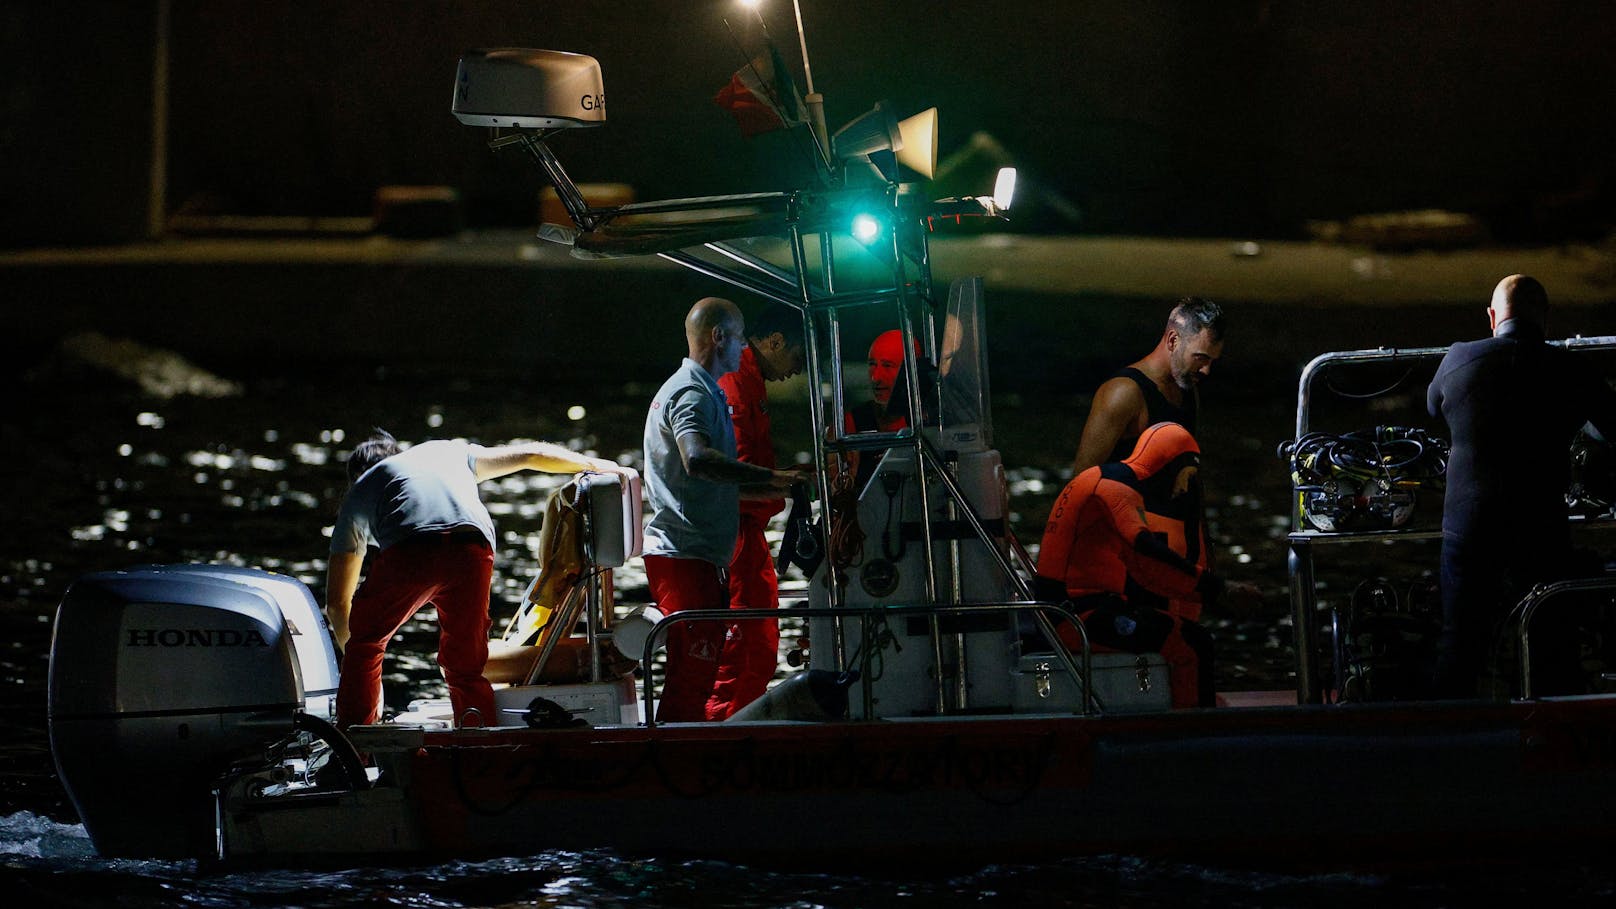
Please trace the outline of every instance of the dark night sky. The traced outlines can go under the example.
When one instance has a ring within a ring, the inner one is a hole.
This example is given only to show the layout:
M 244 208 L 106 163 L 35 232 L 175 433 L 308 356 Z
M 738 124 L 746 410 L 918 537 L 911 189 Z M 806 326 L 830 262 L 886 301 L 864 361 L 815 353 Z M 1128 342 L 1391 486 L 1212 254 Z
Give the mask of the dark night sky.
M 1609 226 L 1616 14 L 1607 4 L 1502 0 L 1326 3 L 1283 0 L 1070 3 L 973 0 L 803 0 L 812 70 L 832 129 L 885 98 L 902 114 L 939 106 L 943 156 L 983 129 L 1008 149 L 1030 183 L 1077 206 L 1081 221 L 1058 221 L 1047 206 L 1036 227 L 1067 232 L 1291 235 L 1308 219 L 1429 206 L 1477 212 L 1522 235 Z M 783 134 L 745 140 L 711 97 L 743 61 L 722 21 L 746 22 L 734 0 L 363 2 L 207 0 L 173 4 L 168 210 L 187 204 L 246 214 L 366 214 L 378 185 L 447 184 L 462 190 L 474 224 L 531 219 L 538 179 L 526 161 L 489 154 L 481 130 L 460 126 L 448 112 L 455 61 L 469 47 L 528 46 L 589 53 L 601 61 L 610 106 L 607 126 L 560 137 L 554 144 L 575 180 L 631 183 L 641 199 L 777 188 L 803 182 Z M 67 10 L 28 1 L 4 11 L 9 91 L 0 153 L 39 168 L 10 168 L 0 188 L 13 204 L 63 206 L 68 229 L 113 196 L 143 206 L 153 3 L 88 3 Z M 768 21 L 789 62 L 800 67 L 788 0 L 772 0 Z M 105 143 L 61 143 L 70 134 L 104 136 Z M 28 225 L 6 224 L 5 235 L 27 234 Z M 99 117 L 62 118 L 62 108 Z

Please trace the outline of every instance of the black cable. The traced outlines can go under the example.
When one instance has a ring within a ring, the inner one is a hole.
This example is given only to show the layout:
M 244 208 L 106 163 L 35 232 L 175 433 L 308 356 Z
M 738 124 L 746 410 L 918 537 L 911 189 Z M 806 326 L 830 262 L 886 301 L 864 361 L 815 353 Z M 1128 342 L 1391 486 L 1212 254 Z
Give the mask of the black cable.
M 902 536 L 902 526 L 901 503 L 897 503 L 897 496 L 902 487 L 905 477 L 895 472 L 888 471 L 881 474 L 882 484 L 888 498 L 888 507 L 882 534 L 882 552 L 887 561 L 895 563 L 902 559 L 906 551 L 906 542 Z M 898 517 L 898 547 L 894 553 L 891 543 L 893 517 L 895 511 L 899 512 Z
M 1378 397 L 1390 393 L 1402 385 L 1411 375 L 1414 368 L 1410 367 L 1404 371 L 1403 375 L 1384 388 L 1376 391 L 1365 393 L 1356 393 L 1343 391 L 1327 378 L 1325 384 L 1328 389 L 1341 397 L 1358 400 Z

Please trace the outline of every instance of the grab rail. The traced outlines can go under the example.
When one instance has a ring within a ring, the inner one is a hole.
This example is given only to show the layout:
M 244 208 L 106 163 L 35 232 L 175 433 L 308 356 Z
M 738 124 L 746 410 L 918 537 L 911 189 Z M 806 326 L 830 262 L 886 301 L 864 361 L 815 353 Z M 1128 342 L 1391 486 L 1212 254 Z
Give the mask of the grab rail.
M 1292 530 L 1287 536 L 1287 568 L 1290 584 L 1298 704 L 1322 703 L 1323 688 L 1317 661 L 1318 629 L 1315 623 L 1316 602 L 1313 553 L 1315 543 L 1345 543 L 1395 539 L 1408 542 L 1440 539 L 1440 531 L 1416 529 L 1326 532 L 1308 529 L 1302 514 L 1300 499 L 1292 490 Z M 1445 355 L 1449 347 L 1383 348 L 1329 352 L 1314 357 L 1302 370 L 1298 384 L 1295 430 L 1297 442 L 1310 432 L 1311 412 L 1314 382 L 1331 366 L 1431 362 Z M 1546 342 L 1550 345 L 1570 350 L 1599 350 L 1616 348 L 1616 335 L 1578 336 Z
M 1103 706 L 1093 692 L 1091 644 L 1086 628 L 1076 614 L 1066 605 L 1040 601 L 949 605 L 945 606 L 863 607 L 683 610 L 665 616 L 652 627 L 646 639 L 641 656 L 641 666 L 645 668 L 642 695 L 647 729 L 656 726 L 653 677 L 649 669 L 658 641 L 677 622 L 757 620 L 786 618 L 835 617 L 857 617 L 864 621 L 874 617 L 917 616 L 990 612 L 1031 612 L 1061 665 L 1080 686 L 1083 695 L 1081 715 L 1088 716 Z M 1072 622 L 1082 639 L 1081 661 L 1076 661 L 1060 637 L 1049 616 L 1051 612 Z
M 1531 700 L 1534 695 L 1532 687 L 1532 664 L 1530 638 L 1530 624 L 1543 604 L 1562 594 L 1603 590 L 1616 592 L 1616 578 L 1609 577 L 1575 579 L 1537 585 L 1513 608 L 1508 618 L 1506 627 L 1513 624 L 1519 647 L 1520 692 L 1522 700 Z

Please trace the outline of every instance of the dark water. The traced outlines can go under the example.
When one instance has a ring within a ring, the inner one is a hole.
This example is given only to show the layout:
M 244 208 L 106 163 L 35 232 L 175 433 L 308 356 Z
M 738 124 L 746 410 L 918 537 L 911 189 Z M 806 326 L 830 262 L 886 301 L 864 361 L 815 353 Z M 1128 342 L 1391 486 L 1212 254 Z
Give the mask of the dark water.
M 959 873 L 936 872 L 921 876 L 799 874 L 707 861 L 672 861 L 625 857 L 605 851 L 544 853 L 489 861 L 315 872 L 296 870 L 212 873 L 188 863 L 97 859 L 79 827 L 22 812 L 0 818 L 0 876 L 12 905 L 35 907 L 110 905 L 136 908 L 178 906 L 231 907 L 293 906 L 323 909 L 366 906 L 441 907 L 711 907 L 715 909 L 855 909 L 903 906 L 1165 907 L 1191 905 L 1230 907 L 1402 907 L 1496 905 L 1607 906 L 1616 893 L 1608 872 L 1593 863 L 1506 861 L 1429 869 L 1415 866 L 1375 870 L 1305 872 L 1205 865 L 1117 855 L 1086 857 L 1042 864 L 973 866 L 962 854 Z
M 290 574 L 323 591 L 325 536 L 343 489 L 341 457 L 373 425 L 404 438 L 463 437 L 485 442 L 539 437 L 636 464 L 648 384 L 557 383 L 529 375 L 450 375 L 331 369 L 290 377 L 241 377 L 242 394 L 163 398 L 90 370 L 50 361 L 15 382 L 1 420 L 7 452 L 1 477 L 9 520 L 0 523 L 0 729 L 0 889 L 19 905 L 222 906 L 581 906 L 885 907 L 907 905 L 1149 906 L 1194 903 L 1236 906 L 1443 905 L 1552 893 L 1563 904 L 1609 900 L 1614 879 L 1584 863 L 1368 872 L 1221 868 L 1107 855 L 1036 867 L 976 867 L 962 851 L 957 874 L 891 878 L 758 872 L 719 862 L 662 862 L 591 851 L 407 868 L 213 874 L 192 864 L 97 859 L 54 777 L 45 732 L 45 686 L 50 620 L 65 589 L 79 574 L 145 563 L 200 561 L 255 566 Z M 1278 376 L 1269 388 L 1207 388 L 1208 505 L 1219 559 L 1230 575 L 1260 583 L 1269 593 L 1263 613 L 1238 622 L 1215 617 L 1221 689 L 1293 687 L 1283 538 L 1288 527 L 1288 478 L 1273 446 L 1293 432 L 1294 376 Z M 996 440 L 1012 480 L 1012 529 L 1029 547 L 1037 543 L 1049 505 L 1065 479 L 1085 401 L 1079 395 L 1013 392 L 995 398 Z M 484 489 L 502 536 L 495 585 L 495 627 L 513 610 L 532 575 L 542 505 L 558 478 L 521 474 Z M 436 634 L 431 622 L 416 622 L 390 651 L 385 678 L 389 705 L 444 692 L 431 659 Z M 775 394 L 776 441 L 783 457 L 807 448 L 802 385 Z M 632 565 L 617 576 L 621 600 L 644 599 L 643 576 Z M 1415 556 L 1404 569 L 1418 574 L 1424 562 Z

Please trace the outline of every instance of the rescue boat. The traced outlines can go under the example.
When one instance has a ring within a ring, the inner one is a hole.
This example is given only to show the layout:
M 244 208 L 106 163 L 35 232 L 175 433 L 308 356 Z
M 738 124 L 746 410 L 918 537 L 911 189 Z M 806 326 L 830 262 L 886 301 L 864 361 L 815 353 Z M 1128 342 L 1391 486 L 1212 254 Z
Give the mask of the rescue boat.
M 1423 479 L 1332 471 L 1308 455 L 1317 380 L 1348 368 L 1434 364 L 1440 349 L 1349 351 L 1320 356 L 1302 374 L 1291 459 L 1298 492 L 1290 539 L 1296 689 L 1224 693 L 1218 708 L 1169 710 L 1169 678 L 1161 656 L 1067 648 L 1054 628 L 1077 620 L 1067 605 L 1033 598 L 1031 560 L 1009 529 L 1005 468 L 993 443 L 983 279 L 933 285 L 928 232 L 965 217 L 1004 217 L 1007 197 L 920 198 L 901 178 L 903 129 L 881 106 L 831 137 L 816 129 L 817 177 L 804 189 L 591 208 L 547 143 L 554 131 L 605 122 L 600 67 L 589 56 L 511 47 L 466 53 L 457 72 L 453 112 L 462 122 L 491 129 L 490 147 L 530 154 L 555 186 L 573 223 L 545 226 L 542 236 L 586 258 L 657 254 L 758 298 L 794 305 L 804 316 L 820 516 L 861 533 L 806 532 L 819 557 L 803 605 L 736 615 L 724 610 L 659 614 L 614 603 L 610 574 L 639 553 L 639 489 L 634 478 L 579 477 L 544 531 L 569 534 L 565 576 L 540 574 L 499 643 L 501 717 L 490 727 L 456 728 L 444 702 L 422 701 L 389 722 L 339 731 L 330 723 L 338 662 L 314 595 L 297 580 L 262 570 L 204 565 L 146 565 L 80 577 L 59 604 L 50 656 L 49 733 L 60 777 L 101 855 L 269 864 L 351 864 L 593 848 L 810 867 L 916 862 L 961 866 L 1107 851 L 1338 863 L 1616 841 L 1616 693 L 1540 696 L 1527 669 L 1504 698 L 1441 702 L 1398 697 L 1392 654 L 1363 640 L 1374 620 L 1413 611 L 1379 598 L 1350 615 L 1320 608 L 1313 558 L 1327 544 L 1420 540 L 1432 532 L 1406 522 Z M 676 622 L 795 621 L 810 631 L 805 666 L 723 723 L 656 723 L 656 650 Z M 901 399 L 916 430 L 847 432 L 842 338 L 874 319 L 905 333 Z M 1603 575 L 1537 589 L 1514 615 L 1520 666 L 1530 666 L 1532 617 L 1547 609 L 1608 607 L 1616 582 Z M 835 487 L 832 462 L 854 454 L 880 460 L 864 490 Z M 1590 351 L 1616 348 L 1616 337 L 1559 342 Z M 1572 518 L 1591 528 L 1611 522 L 1606 508 Z

